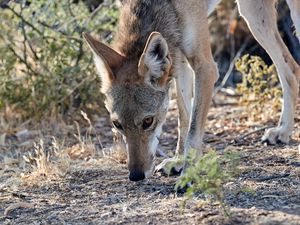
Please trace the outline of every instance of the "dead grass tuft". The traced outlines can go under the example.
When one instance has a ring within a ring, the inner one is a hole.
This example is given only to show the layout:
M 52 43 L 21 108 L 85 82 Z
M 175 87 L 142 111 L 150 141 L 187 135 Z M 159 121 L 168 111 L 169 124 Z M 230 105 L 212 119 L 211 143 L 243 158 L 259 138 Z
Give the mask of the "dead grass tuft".
M 90 143 L 86 143 L 83 142 L 76 144 L 70 147 L 65 150 L 67 153 L 71 160 L 77 160 L 79 159 L 84 160 L 88 160 L 94 157 L 95 155 L 95 148 L 94 144 Z
M 29 154 L 23 157 L 28 167 L 28 172 L 22 173 L 21 177 L 25 183 L 33 185 L 51 181 L 56 180 L 64 176 L 68 172 L 69 168 L 70 161 L 68 156 L 65 151 L 63 151 L 59 148 L 55 138 L 53 138 L 51 143 L 50 143 L 49 147 L 45 147 L 44 141 L 41 139 L 39 143 L 35 143 L 34 146 L 33 152 L 27 153 Z

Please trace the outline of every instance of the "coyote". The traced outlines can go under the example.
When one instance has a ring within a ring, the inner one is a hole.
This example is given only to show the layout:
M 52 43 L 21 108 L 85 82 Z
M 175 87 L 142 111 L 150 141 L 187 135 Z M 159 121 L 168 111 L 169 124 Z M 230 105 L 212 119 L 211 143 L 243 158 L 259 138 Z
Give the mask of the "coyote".
M 219 2 L 219 0 L 124 0 L 120 16 L 119 27 L 112 48 L 96 40 L 87 33 L 82 34 L 93 53 L 95 64 L 102 81 L 101 91 L 106 95 L 105 105 L 110 114 L 113 127 L 122 135 L 128 154 L 129 180 L 138 181 L 151 176 L 154 170 L 155 156 L 159 138 L 168 108 L 170 80 L 174 78 L 177 91 L 177 102 L 179 111 L 178 130 L 178 141 L 176 151 L 176 156 L 182 154 L 186 156 L 191 148 L 196 149 L 199 155 L 202 156 L 202 142 L 205 122 L 213 93 L 214 85 L 218 78 L 218 71 L 211 52 L 207 17 Z M 276 0 L 237 0 L 239 12 L 244 18 L 254 36 L 269 54 L 276 66 L 283 90 L 283 100 L 282 112 L 278 126 L 268 130 L 261 139 L 269 144 L 288 143 L 294 124 L 294 115 L 297 102 L 300 74 L 300 68 L 291 55 L 281 38 L 276 23 Z M 300 0 L 286 0 L 290 8 L 293 21 L 299 38 L 300 30 Z M 161 168 L 174 159 L 167 159 L 161 164 Z

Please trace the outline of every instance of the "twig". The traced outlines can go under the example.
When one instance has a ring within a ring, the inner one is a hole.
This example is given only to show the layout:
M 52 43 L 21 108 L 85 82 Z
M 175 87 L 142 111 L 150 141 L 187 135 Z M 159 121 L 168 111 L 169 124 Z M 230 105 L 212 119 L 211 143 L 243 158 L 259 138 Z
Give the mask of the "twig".
M 28 63 L 27 43 L 29 47 L 35 59 L 35 60 L 39 60 L 39 59 L 28 38 L 27 35 L 25 28 L 25 23 L 23 19 L 21 19 L 21 28 L 23 36 L 23 58 L 26 63 L 26 65 L 30 63 Z M 21 10 L 20 14 L 21 18 L 23 18 L 22 14 L 24 9 L 23 4 L 21 4 Z M 28 70 L 28 67 L 27 68 Z
M 4 216 L 7 217 L 10 212 L 18 208 L 34 208 L 35 206 L 36 205 L 32 203 L 22 202 L 18 202 L 20 203 L 15 203 L 6 208 L 4 212 Z
M 267 181 L 271 180 L 276 179 L 287 177 L 291 176 L 290 175 L 290 173 L 285 173 L 283 174 L 278 174 L 267 176 L 262 176 L 255 179 L 257 181 Z
M 12 13 L 18 17 L 26 24 L 30 27 L 40 35 L 42 35 L 42 32 L 39 30 L 32 24 L 26 20 L 25 20 L 23 16 L 17 12 L 12 8 L 8 6 L 7 5 L 7 9 L 9 9 Z
M 39 20 L 36 21 L 43 26 L 61 34 L 72 40 L 76 41 L 76 42 L 80 43 L 83 41 L 79 38 L 71 36 L 67 33 L 61 30 L 57 29 L 56 29 L 52 26 L 43 21 Z
M 84 27 L 86 27 L 87 23 L 94 18 L 97 14 L 104 6 L 108 6 L 109 5 L 106 0 L 105 1 L 98 5 L 99 6 L 95 9 L 93 11 L 88 18 L 84 21 L 83 26 Z
M 35 73 L 35 70 L 32 69 L 31 65 L 20 56 L 16 53 L 16 51 L 9 45 L 8 44 L 8 49 L 11 50 L 12 53 L 24 64 L 25 64 L 26 68 L 33 73 L 33 74 L 38 75 L 36 71 Z
M 84 54 L 83 47 L 83 42 L 82 42 L 80 43 L 79 44 L 79 53 L 77 55 L 75 66 L 78 66 L 80 61 L 82 58 Z
M 90 20 L 94 18 L 96 15 L 103 7 L 108 5 L 107 2 L 108 1 L 104 1 L 99 5 L 98 6 L 95 10 L 94 9 L 90 16 L 90 18 L 89 16 Z
M 248 37 L 243 44 L 239 50 L 236 54 L 229 66 L 228 70 L 225 75 L 221 83 L 218 87 L 216 87 L 214 91 L 214 95 L 218 94 L 216 93 L 218 92 L 223 88 L 231 74 L 234 68 L 236 60 L 241 57 L 241 55 L 247 46 L 251 38 L 249 37 Z
M 247 133 L 240 136 L 234 139 L 237 143 L 238 142 L 247 137 L 251 135 L 259 132 L 266 129 L 272 128 L 275 126 L 272 126 L 268 125 L 270 126 L 265 126 L 257 129 L 253 131 L 247 132 Z
M 75 16 L 72 10 L 71 5 L 71 1 L 73 0 L 68 0 L 67 6 L 68 4 L 68 10 L 71 16 L 75 18 Z
M 25 28 L 24 27 L 24 23 L 25 22 L 21 21 L 21 25 L 23 37 L 23 42 L 22 40 L 23 46 L 23 58 L 26 63 L 27 64 L 28 64 L 27 55 L 28 57 L 27 48 L 26 41 L 27 41 Z
M 23 53 L 24 61 L 28 63 L 25 64 L 29 64 L 27 58 L 28 57 L 27 50 L 27 44 L 33 55 L 33 57 L 35 61 L 39 61 L 40 66 L 46 71 L 49 72 L 49 70 L 40 60 L 31 42 L 28 37 L 28 35 L 26 31 L 25 24 L 26 24 L 22 18 L 24 18 L 23 17 L 22 13 L 24 8 L 25 7 L 21 6 L 20 19 L 21 17 L 21 26 L 20 26 L 22 31 L 23 37 L 24 39 L 22 43 L 23 43 L 23 47 L 24 49 Z M 44 37 L 45 39 L 47 38 L 45 37 Z M 37 74 L 36 72 L 35 74 Z
M 21 25 L 22 32 L 24 39 L 23 43 L 24 47 L 24 55 L 26 52 L 26 41 L 33 55 L 35 60 L 39 60 L 39 58 L 36 53 L 31 43 L 28 38 L 25 28 L 25 27 L 24 23 L 25 24 L 22 20 Z M 25 57 L 24 58 L 25 60 Z

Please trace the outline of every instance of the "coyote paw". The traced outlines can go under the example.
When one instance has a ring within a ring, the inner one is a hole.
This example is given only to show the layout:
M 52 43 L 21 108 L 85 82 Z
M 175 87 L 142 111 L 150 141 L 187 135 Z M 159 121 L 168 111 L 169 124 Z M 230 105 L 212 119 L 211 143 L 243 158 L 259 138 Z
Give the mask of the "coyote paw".
M 192 183 L 188 183 L 188 184 L 182 187 L 182 186 L 175 187 L 175 190 L 177 194 L 183 194 L 187 192 L 187 189 L 191 187 L 192 185 Z
M 179 175 L 181 172 L 183 167 L 183 163 L 178 157 L 174 157 L 172 158 L 168 158 L 164 160 L 155 168 L 155 172 L 161 172 L 162 174 L 170 176 L 171 175 Z
M 262 142 L 265 143 L 267 143 L 267 145 L 286 144 L 288 144 L 290 136 L 290 132 L 285 129 L 284 129 L 281 127 L 275 127 L 277 128 L 272 128 L 267 130 L 262 138 Z

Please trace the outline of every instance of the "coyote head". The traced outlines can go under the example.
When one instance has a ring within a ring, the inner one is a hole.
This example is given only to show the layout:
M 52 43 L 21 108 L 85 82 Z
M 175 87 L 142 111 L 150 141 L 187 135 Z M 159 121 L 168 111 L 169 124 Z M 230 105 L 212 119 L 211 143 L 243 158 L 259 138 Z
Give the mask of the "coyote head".
M 92 51 L 93 52 L 95 64 L 102 81 L 102 86 L 101 90 L 106 97 L 105 105 L 110 114 L 111 120 L 113 125 L 123 136 L 127 143 L 129 177 L 130 180 L 135 181 L 141 180 L 148 176 L 152 175 L 156 150 L 161 129 L 166 116 L 169 100 L 168 93 L 171 70 L 171 61 L 169 54 L 168 46 L 165 39 L 158 32 L 153 32 L 149 37 L 141 55 L 137 57 L 122 54 L 103 44 L 94 39 L 89 35 L 84 33 L 83 35 Z

